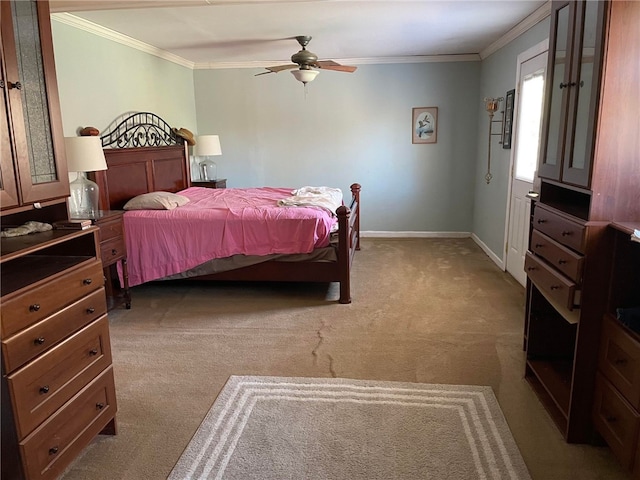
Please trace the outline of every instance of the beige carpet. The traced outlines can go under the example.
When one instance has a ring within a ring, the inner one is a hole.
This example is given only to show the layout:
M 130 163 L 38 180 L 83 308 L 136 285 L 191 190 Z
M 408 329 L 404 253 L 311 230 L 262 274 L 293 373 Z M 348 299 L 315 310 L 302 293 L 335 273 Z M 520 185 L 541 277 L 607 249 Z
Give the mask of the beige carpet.
M 353 304 L 339 305 L 337 285 L 165 283 L 133 287 L 133 308 L 109 311 L 111 342 L 118 407 L 118 436 L 98 436 L 66 472 L 63 480 L 165 480 L 231 375 L 337 378 L 431 384 L 484 385 L 491 386 L 533 480 L 627 480 L 627 476 L 607 448 L 567 444 L 524 377 L 525 356 L 522 350 L 525 290 L 492 262 L 471 239 L 365 239 L 355 257 L 352 287 Z
M 336 379 L 232 376 L 208 413 L 169 477 L 170 480 L 198 479 L 256 480 L 279 479 L 409 480 L 418 479 L 447 480 L 501 479 L 526 480 L 530 477 L 491 388 L 480 386 L 440 385 Z

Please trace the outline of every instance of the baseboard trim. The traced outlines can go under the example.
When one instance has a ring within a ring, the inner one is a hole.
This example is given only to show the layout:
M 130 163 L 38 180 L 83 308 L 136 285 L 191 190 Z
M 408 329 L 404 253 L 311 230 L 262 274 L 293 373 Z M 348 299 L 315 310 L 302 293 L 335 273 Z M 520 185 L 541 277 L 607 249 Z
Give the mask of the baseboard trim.
M 503 259 L 500 259 L 493 251 L 489 249 L 487 245 L 483 242 L 475 234 L 471 234 L 471 237 L 474 241 L 501 270 L 505 272 L 505 265 Z
M 497 256 L 477 235 L 469 232 L 436 232 L 414 231 L 360 231 L 361 238 L 471 238 L 502 271 L 505 271 L 505 262 Z
M 361 231 L 359 235 L 363 238 L 367 237 L 372 238 L 469 238 L 472 234 L 469 232 L 434 232 L 412 231 Z

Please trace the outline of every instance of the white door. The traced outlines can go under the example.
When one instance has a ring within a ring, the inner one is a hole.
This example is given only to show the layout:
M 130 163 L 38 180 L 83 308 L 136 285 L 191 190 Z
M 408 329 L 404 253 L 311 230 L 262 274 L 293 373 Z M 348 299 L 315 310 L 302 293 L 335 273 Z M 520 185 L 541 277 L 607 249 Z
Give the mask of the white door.
M 531 202 L 526 196 L 532 189 L 538 158 L 544 95 L 544 84 L 547 59 L 548 42 L 547 40 L 518 56 L 518 82 L 515 96 L 511 161 L 512 169 L 510 195 L 508 210 L 506 253 L 506 270 L 524 286 L 526 282 L 526 275 L 524 269 L 524 259 L 528 247 L 529 221 Z

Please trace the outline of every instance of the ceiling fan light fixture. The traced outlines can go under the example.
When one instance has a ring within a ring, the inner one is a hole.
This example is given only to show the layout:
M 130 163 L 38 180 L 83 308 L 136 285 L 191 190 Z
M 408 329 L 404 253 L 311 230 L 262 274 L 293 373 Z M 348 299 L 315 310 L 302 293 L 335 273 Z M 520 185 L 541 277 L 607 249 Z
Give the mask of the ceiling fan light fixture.
M 292 70 L 291 72 L 296 79 L 304 84 L 305 84 L 314 80 L 316 76 L 320 73 L 318 70 L 308 69 L 298 69 L 296 70 Z

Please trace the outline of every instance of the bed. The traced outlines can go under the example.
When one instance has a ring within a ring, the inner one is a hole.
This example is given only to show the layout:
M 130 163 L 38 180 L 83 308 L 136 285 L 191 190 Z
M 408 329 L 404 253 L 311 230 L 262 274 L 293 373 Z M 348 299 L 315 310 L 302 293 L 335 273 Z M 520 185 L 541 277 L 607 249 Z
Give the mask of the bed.
M 100 208 L 104 210 L 121 210 L 130 199 L 146 193 L 161 191 L 194 197 L 203 194 L 202 190 L 207 190 L 213 195 L 249 194 L 251 189 L 229 189 L 228 192 L 192 187 L 188 146 L 179 129 L 173 128 L 154 113 L 140 112 L 125 116 L 101 137 L 108 169 L 94 173 L 94 179 L 100 188 Z M 356 251 L 360 249 L 360 185 L 355 183 L 351 187 L 350 197 L 334 212 L 335 224 L 328 244 L 314 249 L 310 252 L 261 255 L 250 255 L 238 254 L 202 263 L 196 267 L 162 278 L 167 279 L 241 281 L 317 282 L 339 282 L 339 303 L 346 304 L 351 302 L 350 282 L 352 262 Z M 129 259 L 136 258 L 136 245 L 143 244 L 129 239 L 135 229 L 131 227 L 137 212 L 127 212 L 124 217 Z

